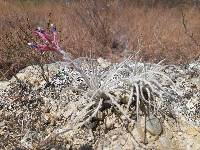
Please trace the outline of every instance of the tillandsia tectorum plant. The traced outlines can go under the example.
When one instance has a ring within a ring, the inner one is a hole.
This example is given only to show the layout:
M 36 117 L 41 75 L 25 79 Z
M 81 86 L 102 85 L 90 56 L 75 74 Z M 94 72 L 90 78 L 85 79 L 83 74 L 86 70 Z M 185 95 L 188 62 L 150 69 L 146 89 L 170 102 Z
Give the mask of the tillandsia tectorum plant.
M 77 112 L 77 116 L 74 120 L 73 127 L 78 128 L 89 123 L 92 119 L 96 117 L 99 112 L 112 107 L 123 116 L 130 122 L 133 123 L 138 119 L 140 115 L 160 114 L 165 115 L 168 105 L 166 105 L 167 99 L 174 99 L 179 94 L 176 90 L 173 81 L 169 77 L 159 71 L 160 64 L 152 65 L 153 66 L 142 64 L 137 61 L 137 52 L 135 57 L 130 57 L 118 64 L 112 65 L 105 69 L 99 69 L 98 63 L 95 66 L 95 60 L 86 58 L 84 59 L 88 61 L 83 61 L 84 64 L 79 65 L 81 58 L 75 59 L 77 60 L 72 60 L 68 53 L 67 53 L 60 48 L 57 35 L 56 28 L 54 25 L 51 25 L 51 29 L 50 34 L 41 28 L 37 28 L 34 34 L 44 43 L 28 43 L 31 47 L 36 49 L 41 52 L 52 51 L 59 53 L 63 55 L 63 59 L 68 65 L 70 64 L 82 77 L 88 88 L 89 89 L 85 90 L 83 96 L 81 100 L 82 106 L 80 112 Z M 122 99 L 119 95 L 125 93 L 129 95 L 127 99 Z M 87 71 L 82 69 L 81 65 L 89 66 Z

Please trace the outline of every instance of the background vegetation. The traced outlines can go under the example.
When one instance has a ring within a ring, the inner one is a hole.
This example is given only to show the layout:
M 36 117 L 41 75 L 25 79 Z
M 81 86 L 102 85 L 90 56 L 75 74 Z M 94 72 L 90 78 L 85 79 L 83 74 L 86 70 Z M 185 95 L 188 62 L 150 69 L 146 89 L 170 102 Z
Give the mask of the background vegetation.
M 27 45 L 28 42 L 33 40 L 32 31 L 38 26 L 48 27 L 52 23 L 56 24 L 60 33 L 60 41 L 63 48 L 67 51 L 71 52 L 74 57 L 83 56 L 103 57 L 113 61 L 117 61 L 123 57 L 131 54 L 132 52 L 140 50 L 143 61 L 157 62 L 165 58 L 167 63 L 186 63 L 196 58 L 200 52 L 199 46 L 200 40 L 200 2 L 196 0 L 128 0 L 124 1 L 120 0 L 59 0 L 55 1 L 47 0 L 0 0 L 0 80 L 9 79 L 12 75 L 16 73 L 21 69 L 31 64 L 53 62 L 61 57 L 50 53 L 42 54 L 32 50 Z

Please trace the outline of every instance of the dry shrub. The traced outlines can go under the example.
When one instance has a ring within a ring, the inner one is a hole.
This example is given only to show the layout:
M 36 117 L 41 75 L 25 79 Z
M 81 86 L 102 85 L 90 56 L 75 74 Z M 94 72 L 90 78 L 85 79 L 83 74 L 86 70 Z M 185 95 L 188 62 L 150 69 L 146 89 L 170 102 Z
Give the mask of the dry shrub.
M 70 3 L 66 5 L 61 2 L 54 2 L 47 1 L 40 4 L 36 4 L 29 1 L 22 3 L 10 0 L 11 1 L 6 1 L 0 0 L 0 30 L 1 34 L 0 51 L 0 63 L 1 79 L 10 77 L 24 67 L 33 63 L 41 59 L 41 54 L 30 50 L 25 44 L 31 39 L 31 32 L 37 25 L 45 27 L 49 25 L 49 23 L 54 23 L 57 25 L 60 32 L 60 41 L 63 48 L 71 53 L 74 57 L 85 56 L 99 57 L 100 56 L 107 58 L 114 61 L 118 61 L 122 57 L 129 55 L 135 51 L 141 50 L 141 56 L 144 61 L 159 61 L 165 58 L 167 63 L 185 63 L 195 58 L 199 51 L 199 46 L 194 43 L 185 33 L 182 21 L 181 10 L 184 11 L 187 28 L 189 33 L 193 34 L 196 41 L 200 41 L 199 14 L 199 10 L 194 7 L 183 8 L 179 7 L 169 8 L 158 5 L 154 7 L 136 6 L 132 1 L 113 1 L 107 0 L 87 1 L 83 0 Z M 52 57 L 42 57 L 44 62 L 51 62 L 59 59 L 60 58 L 48 53 L 44 55 L 49 55 Z

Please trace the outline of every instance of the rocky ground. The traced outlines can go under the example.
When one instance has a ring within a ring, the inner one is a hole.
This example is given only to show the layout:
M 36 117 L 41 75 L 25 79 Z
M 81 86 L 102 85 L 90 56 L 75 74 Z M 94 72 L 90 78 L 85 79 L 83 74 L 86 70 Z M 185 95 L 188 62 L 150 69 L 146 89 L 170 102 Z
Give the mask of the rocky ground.
M 145 118 L 142 114 L 135 124 L 130 123 L 117 113 L 113 113 L 112 107 L 98 114 L 98 120 L 94 117 L 89 124 L 83 127 L 73 129 L 71 125 L 78 115 L 81 115 L 83 90 L 85 89 L 84 83 L 77 73 L 73 72 L 73 68 L 69 68 L 61 69 L 66 63 L 60 62 L 44 65 L 43 70 L 38 66 L 30 66 L 22 70 L 14 77 L 10 81 L 0 81 L 0 148 L 3 149 L 80 149 L 121 149 L 125 150 L 134 149 L 159 149 L 163 150 L 167 149 L 182 150 L 196 150 L 200 149 L 200 59 L 187 65 L 177 66 L 172 65 L 163 67 L 162 71 L 171 78 L 180 94 L 179 100 L 175 102 L 170 102 L 170 108 L 174 114 L 170 117 L 158 117 L 152 114 Z M 98 59 L 99 66 L 104 69 L 112 65 L 104 59 Z M 73 78 L 68 76 L 67 72 L 73 73 Z M 70 129 L 65 132 L 61 133 L 66 129 Z M 120 96 L 124 98 L 124 95 L 118 95 Z M 78 90 L 74 87 L 79 87 Z

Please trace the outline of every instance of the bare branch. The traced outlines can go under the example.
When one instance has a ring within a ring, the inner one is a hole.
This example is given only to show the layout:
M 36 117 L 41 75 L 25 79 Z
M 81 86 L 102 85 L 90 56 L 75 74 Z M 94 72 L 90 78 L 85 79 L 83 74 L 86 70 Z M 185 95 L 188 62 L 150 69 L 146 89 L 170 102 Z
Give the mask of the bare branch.
M 194 34 L 189 32 L 187 26 L 184 13 L 183 14 L 183 10 L 181 10 L 182 20 L 182 24 L 184 28 L 185 33 L 198 48 L 200 46 L 197 40 L 195 39 Z M 194 60 L 198 60 L 200 56 L 200 53 L 198 54 L 197 55 L 194 59 Z

